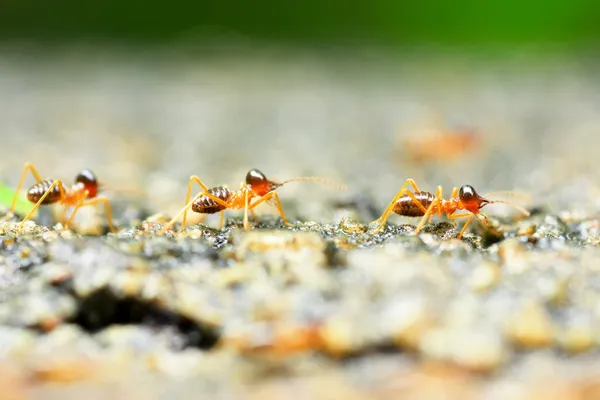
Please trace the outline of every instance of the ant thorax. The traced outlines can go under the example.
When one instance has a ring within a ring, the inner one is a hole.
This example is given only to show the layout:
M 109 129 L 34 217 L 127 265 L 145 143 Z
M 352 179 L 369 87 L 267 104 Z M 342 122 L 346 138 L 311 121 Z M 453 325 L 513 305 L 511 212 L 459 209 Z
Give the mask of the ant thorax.
M 450 198 L 448 199 L 442 199 L 441 201 L 441 205 L 440 205 L 442 212 L 448 215 L 450 215 L 457 211 L 461 209 L 465 209 L 464 205 L 461 203 L 460 199 L 456 198 Z

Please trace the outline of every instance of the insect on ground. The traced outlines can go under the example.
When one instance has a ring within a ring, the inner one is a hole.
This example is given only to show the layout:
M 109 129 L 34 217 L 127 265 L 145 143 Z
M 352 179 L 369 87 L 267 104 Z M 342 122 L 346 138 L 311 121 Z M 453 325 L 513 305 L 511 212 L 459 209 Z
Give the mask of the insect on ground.
M 483 196 L 479 195 L 471 185 L 463 185 L 460 189 L 455 186 L 449 199 L 444 199 L 442 192 L 442 187 L 438 186 L 436 194 L 420 190 L 413 179 L 407 179 L 391 202 L 379 218 L 372 222 L 378 225 L 371 233 L 376 234 L 381 230 L 392 213 L 409 217 L 422 217 L 415 230 L 415 235 L 420 232 L 428 218 L 430 222 L 436 214 L 440 216 L 444 214 L 453 221 L 460 218 L 468 218 L 458 236 L 460 240 L 473 218 L 476 218 L 486 226 L 488 223 L 487 217 L 479 211 L 485 206 L 497 203 L 506 204 L 516 209 L 527 217 L 531 214 L 522 207 L 511 202 L 500 200 L 488 200 L 490 196 L 497 194 L 508 194 L 512 192 L 496 192 Z M 415 191 L 407 190 L 410 185 Z M 455 213 L 461 210 L 468 211 L 463 213 Z
M 109 201 L 107 197 L 97 195 L 103 185 L 98 180 L 94 173 L 87 169 L 82 171 L 76 175 L 74 184 L 67 186 L 60 180 L 47 179 L 43 179 L 33 164 L 28 162 L 23 166 L 21 177 L 13 198 L 9 212 L 5 218 L 9 217 L 14 214 L 14 211 L 19 192 L 23 185 L 28 172 L 30 172 L 36 180 L 36 183 L 27 190 L 27 199 L 31 202 L 35 204 L 31 210 L 24 218 L 17 228 L 20 232 L 25 222 L 31 217 L 40 206 L 44 205 L 59 204 L 65 206 L 63 211 L 62 222 L 65 229 L 69 227 L 80 208 L 95 205 L 102 203 L 104 204 L 110 231 L 115 232 Z M 74 207 L 72 214 L 67 219 L 67 212 L 69 207 Z
M 482 134 L 472 126 L 466 125 L 449 126 L 438 113 L 428 110 L 423 126 L 416 127 L 407 135 L 399 135 L 393 147 L 392 156 L 394 160 L 405 161 L 413 165 L 420 165 L 442 161 L 447 162 L 459 159 L 469 154 L 481 150 L 484 143 Z
M 220 213 L 220 230 L 223 226 L 224 211 L 228 209 L 244 209 L 244 215 L 243 226 L 245 230 L 249 229 L 248 212 L 254 214 L 253 209 L 265 201 L 272 200 L 278 211 L 285 225 L 291 225 L 287 220 L 281 205 L 277 189 L 286 184 L 295 181 L 311 181 L 335 186 L 341 189 L 347 188 L 343 184 L 322 178 L 314 177 L 299 177 L 280 182 L 269 180 L 260 170 L 252 169 L 247 173 L 245 181 L 241 183 L 239 190 L 232 190 L 224 186 L 210 188 L 206 185 L 195 175 L 190 177 L 186 199 L 186 204 L 182 210 L 157 233 L 160 235 L 167 231 L 179 218 L 183 216 L 180 232 L 185 228 L 186 217 L 190 207 L 193 212 L 204 214 Z M 201 186 L 202 191 L 192 198 L 191 197 L 194 182 Z

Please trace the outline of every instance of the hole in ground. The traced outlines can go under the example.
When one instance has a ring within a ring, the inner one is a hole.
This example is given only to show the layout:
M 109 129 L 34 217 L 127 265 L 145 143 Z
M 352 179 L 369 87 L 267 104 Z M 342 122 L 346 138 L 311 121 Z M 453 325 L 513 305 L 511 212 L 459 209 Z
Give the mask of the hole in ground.
M 174 328 L 178 333 L 178 337 L 173 340 L 179 342 L 178 349 L 193 347 L 206 350 L 212 348 L 218 340 L 218 333 L 211 329 L 200 326 L 193 321 L 168 310 L 161 309 L 153 304 L 133 298 L 120 298 L 116 296 L 109 289 L 102 289 L 80 300 L 78 313 L 70 322 L 74 323 L 91 333 L 96 333 L 113 325 L 142 325 L 154 328 L 158 331 L 167 328 Z

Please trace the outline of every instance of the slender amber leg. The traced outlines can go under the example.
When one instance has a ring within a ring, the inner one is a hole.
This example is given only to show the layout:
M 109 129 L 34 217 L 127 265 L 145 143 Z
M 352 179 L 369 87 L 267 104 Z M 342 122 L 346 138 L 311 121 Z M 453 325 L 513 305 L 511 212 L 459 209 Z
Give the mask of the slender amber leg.
M 174 225 L 177 220 L 186 212 L 191 208 L 195 201 L 202 196 L 205 196 L 213 200 L 217 203 L 223 206 L 227 209 L 231 207 L 231 204 L 228 203 L 207 192 L 200 192 L 185 205 L 176 216 L 165 225 L 156 235 L 161 235 L 165 233 L 170 227 Z
M 459 189 L 458 187 L 454 187 L 451 193 L 451 198 L 455 198 L 458 197 Z
M 401 187 L 393 199 L 386 208 L 380 217 L 372 222 L 377 224 L 377 228 L 371 234 L 377 234 L 383 227 L 389 217 L 393 211 L 395 205 L 398 200 L 404 195 L 410 193 L 405 189 L 408 185 L 412 186 L 415 192 L 421 192 L 413 179 L 407 179 Z M 414 202 L 424 209 L 421 203 L 413 196 L 411 196 Z
M 69 206 L 65 205 L 63 207 L 61 218 L 61 222 L 63 226 L 66 226 L 67 222 L 67 213 L 69 209 Z
M 220 222 L 219 229 L 223 230 L 224 218 L 224 211 L 223 209 L 220 213 Z
M 20 191 L 22 187 L 28 170 L 32 174 L 38 183 L 43 180 L 35 167 L 32 163 L 27 162 L 24 165 L 20 179 L 15 191 L 15 195 L 13 197 L 9 211 L 9 213 L 2 219 L 8 219 L 12 215 L 13 215 L 16 204 Z
M 415 195 L 406 189 L 404 194 L 410 197 L 417 206 L 424 212 L 428 211 L 427 210 L 416 197 Z
M 60 199 L 61 203 L 66 197 L 63 184 L 60 180 L 55 180 L 50 186 L 34 206 L 31 211 L 27 214 L 18 227 L 18 231 L 21 231 L 23 225 L 33 214 L 39 207 L 43 202 L 46 197 L 50 194 L 53 189 L 57 186 L 59 187 L 61 197 Z
M 271 191 L 264 196 L 260 199 L 253 203 L 250 207 L 250 209 L 254 208 L 264 201 L 266 201 L 272 197 L 275 199 L 275 204 L 283 221 L 286 226 L 290 226 L 293 225 L 289 223 L 286 218 L 282 208 L 278 194 L 274 191 Z
M 474 214 L 470 213 L 463 213 L 459 214 L 454 214 L 448 217 L 453 220 L 455 220 L 455 219 L 468 217 L 463 227 L 458 236 L 458 239 L 461 239 L 468 226 L 472 220 L 474 216 Z
M 441 202 L 443 198 L 442 187 L 438 186 L 435 197 L 420 222 L 417 226 L 414 232 L 418 234 L 426 222 L 428 217 L 436 212 L 441 213 Z M 435 208 L 437 205 L 437 209 Z
M 475 215 L 477 219 L 479 219 L 482 224 L 487 226 L 489 223 L 487 216 L 481 213 L 479 213 Z
M 203 192 L 208 192 L 209 188 L 201 181 L 199 177 L 198 177 L 194 175 L 190 177 L 189 181 L 187 194 L 185 204 L 187 204 L 190 200 L 192 192 L 193 187 L 193 183 L 195 182 L 202 188 Z M 182 226 L 180 231 L 183 231 L 185 229 L 187 217 L 187 211 L 189 210 L 186 210 L 183 215 L 182 222 Z
M 451 194 L 450 198 L 454 199 L 458 198 L 459 189 L 458 187 L 454 187 Z M 444 211 L 440 208 L 439 216 L 441 216 L 443 212 Z M 453 224 L 455 224 L 451 217 L 450 219 L 451 219 Z M 430 224 L 432 220 L 432 217 L 429 222 Z
M 97 197 L 85 200 L 75 207 L 73 212 L 68 220 L 65 224 L 64 228 L 68 228 L 72 222 L 76 214 L 80 208 L 94 205 L 98 203 L 104 203 L 105 207 L 106 216 L 108 221 L 110 231 L 113 232 L 115 231 L 113 221 L 112 215 L 110 207 L 110 202 L 108 198 L 104 197 Z
M 245 230 L 249 229 L 248 213 L 249 207 L 249 191 L 248 189 L 244 189 L 244 215 L 243 226 Z

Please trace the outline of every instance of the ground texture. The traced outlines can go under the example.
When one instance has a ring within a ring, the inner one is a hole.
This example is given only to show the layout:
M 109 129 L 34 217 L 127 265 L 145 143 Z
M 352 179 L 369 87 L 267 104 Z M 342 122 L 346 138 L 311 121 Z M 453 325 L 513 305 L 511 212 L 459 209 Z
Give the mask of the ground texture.
M 516 59 L 499 62 L 455 56 L 393 59 L 374 51 L 347 55 L 286 53 L 276 49 L 233 57 L 212 51 L 151 52 L 72 48 L 52 53 L 3 51 L 0 55 L 0 114 L 5 152 L 0 172 L 6 182 L 16 185 L 23 162 L 33 161 L 44 176 L 69 181 L 82 168 L 92 168 L 109 187 L 142 190 L 145 194 L 109 190 L 118 231 L 108 234 L 103 210 L 83 209 L 71 231 L 54 222 L 61 209 L 46 209 L 18 232 L 19 215 L 0 221 L 0 386 L 3 398 L 84 398 L 413 399 L 592 399 L 600 397 L 600 279 L 600 221 L 597 159 L 600 97 L 592 61 L 572 58 Z M 240 211 L 228 211 L 224 229 L 218 229 L 218 217 L 192 220 L 186 230 L 156 233 L 183 204 L 189 175 L 196 174 L 209 185 L 237 187 L 250 168 L 259 168 L 273 180 L 313 174 L 346 182 L 347 192 L 298 181 L 279 190 L 289 227 L 265 204 L 244 232 Z M 453 187 L 471 183 L 480 193 L 512 189 L 530 198 L 506 197 L 530 210 L 527 218 L 500 204 L 486 207 L 487 227 L 474 220 L 463 239 L 457 239 L 459 227 L 438 216 L 417 235 L 413 232 L 418 220 L 393 216 L 381 233 L 369 235 L 369 223 L 378 217 L 405 179 L 411 177 L 428 192 L 442 184 L 447 197 Z M 466 126 L 475 132 L 473 144 L 455 146 Z M 433 157 L 418 151 L 432 149 Z

